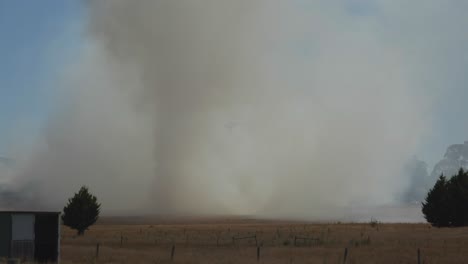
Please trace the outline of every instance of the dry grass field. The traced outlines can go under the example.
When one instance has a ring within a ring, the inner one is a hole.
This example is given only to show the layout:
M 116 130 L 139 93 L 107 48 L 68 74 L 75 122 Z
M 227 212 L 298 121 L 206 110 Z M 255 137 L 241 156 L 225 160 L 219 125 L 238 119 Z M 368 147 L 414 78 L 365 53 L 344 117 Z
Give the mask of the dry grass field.
M 468 263 L 468 228 L 449 228 L 437 229 L 425 224 L 386 224 L 374 223 L 344 224 L 310 223 L 229 219 L 208 220 L 198 219 L 173 221 L 169 220 L 143 219 L 104 219 L 78 238 L 73 231 L 64 227 L 62 231 L 62 240 L 61 263 L 273 263 L 343 263 L 345 247 L 348 251 L 346 263 L 418 263 L 417 252 L 420 248 L 421 263 Z M 256 238 L 236 239 L 232 238 L 257 237 Z M 97 256 L 97 246 L 99 242 L 99 251 Z M 257 261 L 257 249 L 260 253 Z M 174 249 L 173 260 L 171 255 Z

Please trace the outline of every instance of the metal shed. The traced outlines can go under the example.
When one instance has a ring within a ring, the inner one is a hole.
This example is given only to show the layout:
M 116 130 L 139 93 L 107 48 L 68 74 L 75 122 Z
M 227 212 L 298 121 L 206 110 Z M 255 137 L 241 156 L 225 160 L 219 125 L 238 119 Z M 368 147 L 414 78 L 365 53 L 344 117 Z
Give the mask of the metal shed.
M 17 211 L 0 211 L 0 258 L 16 258 L 26 260 L 32 260 L 42 262 L 58 262 L 60 250 L 60 212 Z

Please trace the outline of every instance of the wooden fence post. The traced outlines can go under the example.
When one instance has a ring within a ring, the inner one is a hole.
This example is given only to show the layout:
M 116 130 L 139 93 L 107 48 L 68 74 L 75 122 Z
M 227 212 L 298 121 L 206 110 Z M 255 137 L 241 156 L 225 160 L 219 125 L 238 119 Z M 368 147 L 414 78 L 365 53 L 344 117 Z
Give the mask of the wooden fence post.
M 217 232 L 215 233 L 216 235 L 216 244 L 218 248 L 219 246 L 219 242 L 221 234 L 221 232 Z
M 260 248 L 258 245 L 257 250 L 257 261 L 260 261 Z
M 174 258 L 175 250 L 175 245 L 173 245 L 171 251 L 171 262 Z
M 96 248 L 96 260 L 99 256 L 100 243 L 97 243 Z
M 346 264 L 348 252 L 348 248 L 345 248 L 344 255 L 343 264 Z
M 417 254 L 418 260 L 418 264 L 421 264 L 420 250 L 418 247 Z

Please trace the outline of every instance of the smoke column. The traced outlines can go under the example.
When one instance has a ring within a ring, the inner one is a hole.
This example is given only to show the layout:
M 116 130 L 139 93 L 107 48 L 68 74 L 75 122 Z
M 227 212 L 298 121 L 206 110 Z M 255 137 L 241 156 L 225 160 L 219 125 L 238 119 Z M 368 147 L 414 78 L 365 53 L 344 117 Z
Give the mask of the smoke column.
M 20 180 L 34 179 L 39 199 L 50 206 L 60 208 L 69 196 L 85 183 L 102 200 L 103 212 L 200 215 L 226 214 L 315 219 L 341 216 L 343 208 L 356 205 L 372 206 L 391 203 L 408 182 L 400 176 L 401 165 L 414 154 L 429 122 L 423 115 L 428 99 L 420 94 L 421 84 L 413 75 L 414 59 L 408 58 L 405 50 L 379 31 L 378 22 L 370 18 L 355 19 L 342 5 L 334 1 L 200 0 L 146 1 L 103 0 L 90 1 L 86 40 L 80 59 L 68 67 L 61 82 L 63 87 L 57 112 L 51 116 L 42 142 L 19 174 Z

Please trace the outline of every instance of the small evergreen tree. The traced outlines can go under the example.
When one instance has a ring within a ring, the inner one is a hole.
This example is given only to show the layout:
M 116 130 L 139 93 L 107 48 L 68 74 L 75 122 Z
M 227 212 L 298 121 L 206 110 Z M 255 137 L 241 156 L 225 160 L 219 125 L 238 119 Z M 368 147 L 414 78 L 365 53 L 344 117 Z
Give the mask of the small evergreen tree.
M 468 172 L 464 172 L 463 169 L 460 169 L 459 173 L 450 179 L 447 184 L 447 189 L 449 197 L 450 202 L 448 206 L 450 211 L 449 213 L 451 225 L 457 227 L 464 226 L 468 226 Z
M 453 175 L 448 182 L 442 174 L 432 189 L 428 193 L 424 203 L 422 205 L 422 211 L 427 221 L 437 227 L 451 227 L 468 226 L 468 172 L 464 172 L 461 168 L 457 175 Z
M 100 205 L 97 201 L 97 198 L 89 192 L 87 187 L 83 186 L 73 197 L 68 200 L 68 204 L 64 207 L 63 212 L 62 218 L 63 224 L 77 230 L 78 235 L 83 235 L 86 229 L 97 221 L 100 211 Z
M 448 212 L 447 182 L 445 176 L 441 175 L 437 181 L 432 189 L 430 189 L 425 200 L 422 205 L 422 211 L 424 215 L 426 220 L 434 226 L 440 227 L 449 225 Z

